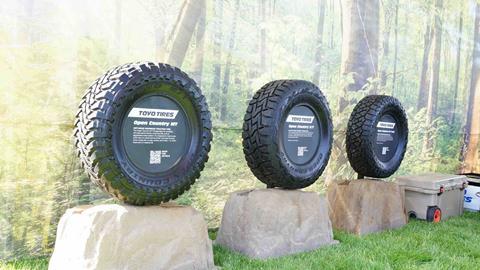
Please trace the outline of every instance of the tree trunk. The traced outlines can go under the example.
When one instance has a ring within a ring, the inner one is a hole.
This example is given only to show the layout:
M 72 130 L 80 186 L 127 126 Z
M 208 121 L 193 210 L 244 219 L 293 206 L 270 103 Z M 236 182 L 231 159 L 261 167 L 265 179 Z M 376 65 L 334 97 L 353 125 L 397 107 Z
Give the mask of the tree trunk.
M 435 11 L 434 34 L 433 46 L 432 64 L 430 85 L 428 94 L 427 117 L 427 122 L 429 126 L 436 116 L 438 93 L 441 54 L 442 32 L 442 20 L 441 16 L 443 7 L 443 0 L 436 0 L 435 5 Z
M 85 177 L 80 178 L 79 184 L 78 197 L 78 205 L 82 205 L 90 203 L 91 200 L 90 197 L 91 182 L 89 178 L 85 176 Z
M 186 2 L 185 8 L 180 16 L 178 28 L 175 31 L 172 45 L 168 59 L 168 63 L 174 66 L 181 67 L 183 61 L 191 40 L 194 31 L 199 19 L 204 1 L 192 0 L 185 0 Z
M 34 21 L 34 7 L 35 3 L 34 0 L 24 0 L 23 3 L 24 3 L 25 15 L 26 19 L 23 19 L 23 23 L 25 23 L 25 31 L 27 42 L 27 44 L 32 45 L 35 41 L 34 30 L 32 26 L 36 25 L 35 24 Z
M 156 58 L 158 61 L 162 61 L 164 59 L 165 55 L 165 42 L 164 37 L 165 39 L 164 31 L 163 27 L 158 26 L 156 27 L 155 28 L 155 52 Z
M 472 64 L 470 86 L 467 115 L 465 130 L 465 137 L 464 141 L 465 147 L 461 157 L 464 162 L 462 168 L 462 172 L 466 173 L 473 172 L 478 172 L 478 150 L 480 126 L 480 81 L 479 83 L 480 75 L 480 3 L 477 2 L 475 12 L 474 37 L 474 45 L 472 59 Z
M 453 103 L 453 107 L 451 112 L 450 123 L 452 125 L 454 125 L 455 121 L 455 117 L 457 100 L 458 96 L 459 80 L 460 69 L 461 55 L 462 44 L 463 24 L 463 12 L 460 12 L 459 24 L 458 37 L 457 45 L 456 60 L 456 66 L 455 75 L 454 88 L 453 90 L 454 94 Z
M 205 0 L 201 0 L 202 4 L 200 16 L 197 27 L 196 33 L 196 37 L 195 60 L 194 58 L 192 77 L 196 82 L 199 87 L 201 87 L 203 68 L 204 49 L 205 39 L 204 40 L 206 21 L 206 7 Z
M 332 18 L 330 21 L 330 31 L 329 44 L 329 48 L 332 49 L 334 48 L 334 38 L 335 26 L 335 22 L 334 17 L 335 19 L 335 13 L 334 0 L 330 0 L 329 4 L 330 8 L 329 11 L 332 17 Z
M 260 0 L 260 15 L 261 19 L 260 36 L 260 65 L 261 71 L 263 74 L 266 70 L 266 28 L 265 30 L 266 24 L 266 0 Z
M 226 64 L 225 68 L 223 84 L 222 89 L 222 95 L 221 106 L 220 121 L 226 121 L 227 110 L 228 94 L 228 89 L 230 85 L 230 73 L 232 61 L 232 51 L 234 50 L 235 42 L 236 29 L 237 25 L 238 15 L 240 7 L 239 0 L 236 0 L 235 3 L 234 15 L 232 25 L 230 38 L 228 46 L 228 50 Z
M 154 28 L 155 34 L 155 54 L 157 61 L 165 61 L 165 55 L 166 49 L 168 45 L 169 40 L 166 39 L 166 33 L 165 24 L 161 21 L 155 19 L 155 30 Z M 156 12 L 157 16 L 163 16 L 162 11 L 165 7 L 159 4 L 161 0 L 155 0 L 153 3 L 153 7 Z M 177 26 L 180 15 L 183 11 L 185 5 L 184 1 L 180 10 L 179 15 L 172 31 L 172 37 Z
M 118 63 L 121 54 L 122 48 L 121 46 L 122 42 L 121 33 L 122 35 L 121 29 L 122 31 L 122 4 L 121 0 L 116 0 L 115 3 L 115 46 L 116 52 L 115 56 Z
M 338 0 L 339 4 L 340 12 L 340 28 L 341 32 L 342 42 L 343 43 L 344 28 L 344 24 L 343 22 L 344 18 L 343 11 L 342 0 Z
M 319 0 L 317 1 L 318 5 L 318 13 L 317 34 L 317 45 L 315 55 L 315 63 L 313 77 L 313 81 L 317 86 L 319 83 L 320 72 L 322 61 L 322 46 L 323 34 L 325 15 L 325 1 L 327 0 Z
M 417 103 L 417 111 L 418 111 L 427 106 L 427 102 L 429 82 L 430 81 L 428 75 L 429 65 L 430 53 L 431 43 L 433 36 L 433 32 L 430 25 L 430 21 L 427 20 L 426 30 L 424 36 L 424 47 L 423 54 L 422 67 L 420 77 L 419 89 Z
M 395 10 L 395 20 L 394 39 L 395 44 L 394 59 L 393 73 L 392 84 L 392 96 L 396 95 L 395 94 L 396 84 L 397 72 L 398 52 L 398 20 L 399 4 L 399 0 L 396 1 Z
M 377 76 L 378 61 L 379 27 L 379 0 L 349 0 L 347 1 L 342 1 L 344 16 L 344 31 L 342 43 L 342 74 L 352 76 L 353 82 L 348 84 L 345 91 L 357 91 L 365 87 L 369 78 Z M 343 98 L 340 103 L 340 112 L 344 109 L 347 103 Z
M 391 27 L 390 25 L 391 21 L 391 10 L 390 12 L 386 6 L 384 9 L 384 27 L 382 47 L 383 51 L 382 58 L 382 68 L 380 76 L 381 81 L 380 82 L 381 86 L 385 88 L 387 81 L 387 71 L 389 60 L 388 62 L 389 48 L 389 43 Z
M 5 239 L 5 248 L 7 256 L 3 257 L 5 258 L 9 258 L 12 253 L 16 250 L 14 235 L 15 231 L 13 230 L 15 229 L 14 224 L 14 213 L 13 209 L 10 209 L 6 208 L 6 220 L 7 224 L 5 234 L 6 234 Z M 10 205 L 13 202 L 9 202 Z M 16 194 L 11 194 L 14 195 Z
M 441 58 L 442 28 L 442 20 L 441 16 L 443 7 L 443 0 L 435 0 L 435 10 L 434 33 L 433 45 L 432 64 L 429 89 L 428 94 L 427 110 L 426 121 L 426 126 L 431 126 L 436 116 L 439 85 L 439 78 Z M 423 153 L 428 153 L 432 149 L 434 141 L 433 139 L 433 135 L 430 131 L 425 134 Z
M 342 53 L 342 57 L 341 74 L 351 76 L 350 83 L 344 88 L 340 90 L 344 92 L 340 96 L 338 114 L 343 118 L 345 117 L 342 113 L 352 100 L 349 99 L 349 91 L 359 91 L 368 84 L 368 79 L 376 76 L 378 71 L 379 27 L 379 0 L 345 0 L 341 1 L 343 22 Z M 337 136 L 334 141 L 332 151 L 332 159 L 337 161 L 328 168 L 326 174 L 326 183 L 338 177 L 348 177 L 349 169 L 345 170 L 345 166 L 348 162 L 345 150 L 344 136 Z M 347 127 L 345 121 L 340 121 L 340 130 L 344 130 Z
M 213 67 L 214 69 L 212 90 L 211 94 L 212 106 L 214 110 L 219 114 L 220 112 L 220 103 L 219 92 L 221 89 L 221 56 L 222 34 L 222 30 L 223 8 L 223 0 L 215 0 L 214 15 L 214 25 L 213 50 Z
M 61 216 L 67 208 L 66 202 L 68 202 L 68 196 L 67 198 L 68 191 L 67 187 L 68 177 L 68 172 L 70 172 L 73 163 L 76 159 L 76 155 L 72 153 L 69 160 L 64 160 L 64 166 L 62 174 L 58 178 L 55 184 L 54 192 L 52 200 L 52 207 L 49 225 L 49 232 L 47 241 L 47 245 L 53 248 L 55 241 L 56 232 L 57 226 Z
M 165 60 L 162 56 L 162 62 L 168 61 L 168 55 L 166 55 L 167 52 L 169 47 L 173 41 L 175 34 L 178 30 L 180 26 L 180 22 L 182 17 L 183 17 L 188 0 L 184 0 L 180 8 L 174 24 L 167 39 L 164 43 L 163 48 L 163 52 L 165 55 Z M 155 1 L 155 8 L 159 8 L 159 2 Z

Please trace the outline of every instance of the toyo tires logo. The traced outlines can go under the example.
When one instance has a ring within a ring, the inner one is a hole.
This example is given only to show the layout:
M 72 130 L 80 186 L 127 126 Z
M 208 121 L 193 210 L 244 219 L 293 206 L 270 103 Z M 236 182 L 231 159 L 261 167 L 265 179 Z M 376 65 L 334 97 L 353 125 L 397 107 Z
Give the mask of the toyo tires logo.
M 175 119 L 176 115 L 178 114 L 178 110 L 155 109 L 148 108 L 133 108 L 128 115 L 128 117 L 146 118 L 165 119 Z
M 314 117 L 314 116 L 296 115 L 291 115 L 293 114 L 287 116 L 286 122 L 293 123 L 302 123 L 309 124 L 313 123 Z
M 379 121 L 377 125 L 377 128 L 381 128 L 392 129 L 395 127 L 395 123 L 387 122 Z

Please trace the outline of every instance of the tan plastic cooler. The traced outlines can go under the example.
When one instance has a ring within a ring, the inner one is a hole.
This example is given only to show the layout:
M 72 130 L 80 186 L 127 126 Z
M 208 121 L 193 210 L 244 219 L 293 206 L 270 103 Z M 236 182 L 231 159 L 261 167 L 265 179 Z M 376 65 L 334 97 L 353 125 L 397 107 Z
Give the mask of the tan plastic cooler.
M 397 183 L 405 188 L 405 205 L 408 216 L 433 222 L 438 222 L 449 217 L 463 214 L 463 191 L 468 184 L 467 178 L 461 175 L 435 174 L 427 174 L 407 176 L 401 176 L 396 179 Z

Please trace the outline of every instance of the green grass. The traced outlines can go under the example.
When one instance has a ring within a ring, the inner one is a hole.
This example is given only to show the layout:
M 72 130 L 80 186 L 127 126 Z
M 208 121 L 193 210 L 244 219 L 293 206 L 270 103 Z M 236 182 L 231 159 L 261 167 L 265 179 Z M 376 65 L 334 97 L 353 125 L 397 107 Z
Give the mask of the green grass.
M 339 240 L 340 244 L 319 249 L 315 251 L 288 256 L 282 258 L 266 260 L 252 260 L 218 246 L 214 246 L 214 256 L 215 264 L 223 269 L 479 269 L 480 261 L 480 214 L 469 212 L 460 217 L 453 218 L 438 224 L 434 224 L 417 220 L 413 220 L 407 225 L 401 229 L 374 234 L 362 237 L 355 236 L 341 232 L 335 232 L 335 239 Z M 38 260 L 30 259 L 22 260 L 0 264 L 0 269 L 47 269 L 47 259 L 43 258 Z M 215 238 L 215 232 L 210 232 L 211 238 Z

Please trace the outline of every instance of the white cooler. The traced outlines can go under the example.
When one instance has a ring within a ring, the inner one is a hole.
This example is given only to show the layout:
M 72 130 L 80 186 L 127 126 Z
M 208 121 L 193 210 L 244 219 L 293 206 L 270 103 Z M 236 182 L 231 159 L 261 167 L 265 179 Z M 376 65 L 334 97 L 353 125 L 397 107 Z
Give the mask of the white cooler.
M 480 175 L 467 175 L 468 182 L 468 186 L 465 190 L 464 195 L 464 207 L 466 210 L 473 211 L 480 211 Z
M 396 179 L 397 183 L 405 188 L 405 205 L 407 213 L 410 217 L 414 217 L 420 219 L 424 219 L 431 222 L 438 222 L 452 216 L 457 216 L 463 214 L 464 194 L 464 190 L 468 184 L 467 177 L 462 175 L 453 175 L 433 173 L 429 174 L 402 176 Z

